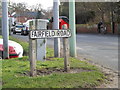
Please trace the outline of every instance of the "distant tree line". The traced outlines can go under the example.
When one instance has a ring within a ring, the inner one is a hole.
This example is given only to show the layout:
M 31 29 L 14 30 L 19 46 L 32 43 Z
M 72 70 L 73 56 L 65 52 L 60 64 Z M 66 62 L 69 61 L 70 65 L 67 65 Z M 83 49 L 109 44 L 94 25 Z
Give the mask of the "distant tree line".
M 76 23 L 79 24 L 83 24 L 91 22 L 96 23 L 100 21 L 107 22 L 112 22 L 110 21 L 119 22 L 120 20 L 119 21 L 120 15 L 119 17 L 120 13 L 120 2 L 76 2 L 75 6 L 76 5 L 75 9 L 76 7 Z M 68 17 L 69 17 L 69 2 L 62 2 L 60 6 L 60 15 L 64 15 Z

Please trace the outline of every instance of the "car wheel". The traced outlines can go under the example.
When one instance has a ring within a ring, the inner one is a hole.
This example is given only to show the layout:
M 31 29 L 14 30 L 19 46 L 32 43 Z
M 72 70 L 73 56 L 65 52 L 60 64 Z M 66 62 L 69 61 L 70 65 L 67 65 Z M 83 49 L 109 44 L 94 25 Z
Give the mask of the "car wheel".
M 21 35 L 24 35 L 24 33 L 25 32 L 21 31 Z
M 13 30 L 13 34 L 16 34 L 15 30 L 14 32 Z

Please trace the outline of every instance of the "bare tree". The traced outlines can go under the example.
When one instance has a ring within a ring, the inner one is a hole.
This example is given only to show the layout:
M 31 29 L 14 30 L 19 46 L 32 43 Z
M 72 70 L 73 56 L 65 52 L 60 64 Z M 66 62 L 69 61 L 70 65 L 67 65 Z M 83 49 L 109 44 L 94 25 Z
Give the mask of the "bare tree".
M 33 11 L 41 11 L 42 7 L 41 9 L 41 4 L 38 4 L 30 6 L 30 10 Z
M 47 18 L 50 19 L 52 17 L 53 13 L 53 10 L 50 6 L 47 10 L 43 10 L 41 11 L 45 13 L 45 17 L 43 18 Z

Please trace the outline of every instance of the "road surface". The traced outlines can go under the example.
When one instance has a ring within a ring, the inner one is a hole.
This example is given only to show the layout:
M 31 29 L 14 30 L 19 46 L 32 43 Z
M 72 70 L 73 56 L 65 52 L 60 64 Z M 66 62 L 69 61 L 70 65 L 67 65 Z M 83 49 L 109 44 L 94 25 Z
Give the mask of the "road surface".
M 77 53 L 78 55 L 86 58 L 93 61 L 94 62 L 103 66 L 111 69 L 115 71 L 118 71 L 118 36 L 116 35 L 109 35 L 93 34 L 77 34 Z M 24 39 L 22 40 L 28 41 L 28 36 L 22 36 L 19 34 L 15 35 L 13 35 L 14 37 Z M 49 45 L 53 47 L 54 43 L 53 44 L 53 39 L 48 39 L 47 41 L 47 45 Z
M 94 62 L 104 66 L 105 67 L 107 67 L 113 70 L 118 71 L 118 37 L 113 35 L 102 35 L 94 34 L 96 35 L 86 34 L 79 34 L 81 35 L 77 35 L 77 51 L 79 55 L 90 59 L 94 61 Z

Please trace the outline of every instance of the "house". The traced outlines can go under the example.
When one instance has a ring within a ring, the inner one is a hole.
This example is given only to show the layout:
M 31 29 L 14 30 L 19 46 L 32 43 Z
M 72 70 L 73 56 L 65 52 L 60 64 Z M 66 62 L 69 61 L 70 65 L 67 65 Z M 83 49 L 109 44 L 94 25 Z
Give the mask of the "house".
M 32 19 L 38 18 L 42 18 L 44 15 L 45 14 L 41 13 L 41 11 L 32 12 L 28 11 L 27 12 L 15 13 L 14 13 L 13 17 L 15 18 L 16 22 L 25 23 L 27 20 Z

